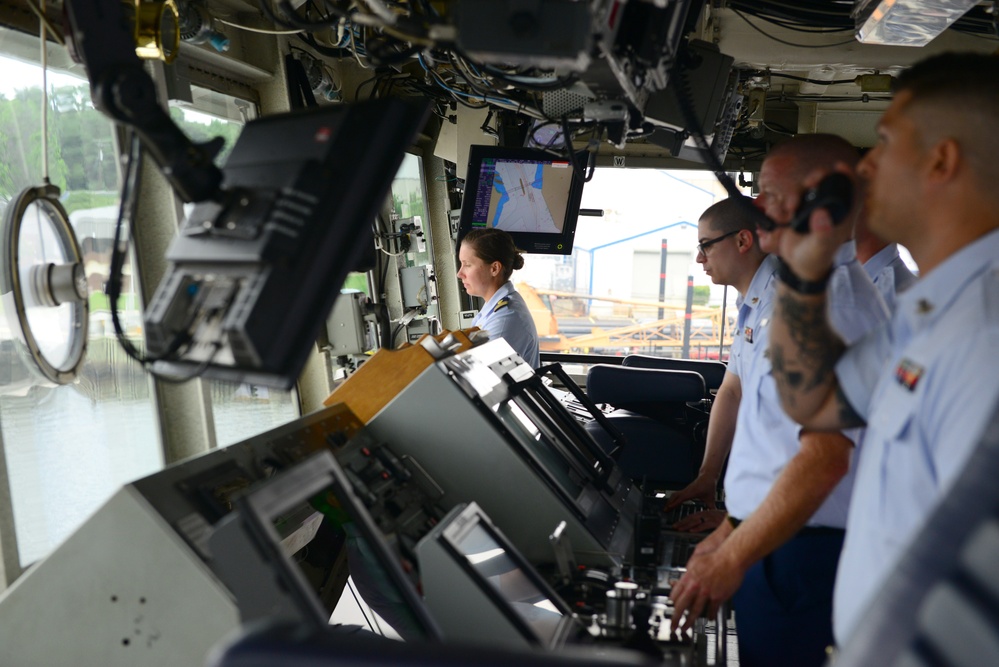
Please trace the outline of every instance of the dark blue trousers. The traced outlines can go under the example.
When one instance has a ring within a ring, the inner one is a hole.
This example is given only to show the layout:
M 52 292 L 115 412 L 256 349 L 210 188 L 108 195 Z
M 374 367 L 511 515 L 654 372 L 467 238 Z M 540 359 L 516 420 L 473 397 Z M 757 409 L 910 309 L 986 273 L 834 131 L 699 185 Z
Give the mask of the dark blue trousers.
M 833 585 L 844 536 L 843 531 L 825 528 L 805 528 L 787 543 L 749 569 L 742 585 L 733 598 L 741 667 L 819 667 L 827 661 L 826 648 L 834 643 L 832 631 L 832 597 Z

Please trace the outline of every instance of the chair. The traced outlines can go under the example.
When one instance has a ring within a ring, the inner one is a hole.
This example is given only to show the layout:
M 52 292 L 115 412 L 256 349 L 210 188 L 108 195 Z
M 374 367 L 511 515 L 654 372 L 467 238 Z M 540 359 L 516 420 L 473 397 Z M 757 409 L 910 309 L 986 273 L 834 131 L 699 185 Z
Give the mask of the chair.
M 697 372 L 703 377 L 708 392 L 715 392 L 720 386 L 727 370 L 727 365 L 718 361 L 664 358 L 648 355 L 630 355 L 624 358 L 622 365 L 627 367 L 659 369 L 664 370 L 676 370 Z
M 626 444 L 617 455 L 617 462 L 624 472 L 636 480 L 644 479 L 657 485 L 680 488 L 694 479 L 700 466 L 703 455 L 710 395 L 703 374 L 693 371 L 640 367 L 631 365 L 652 358 L 636 359 L 627 356 L 623 365 L 598 364 L 591 367 L 587 375 L 586 392 L 594 403 L 610 405 L 617 409 L 607 414 L 608 421 L 625 436 Z M 588 433 L 606 448 L 610 446 L 602 430 L 587 424 Z

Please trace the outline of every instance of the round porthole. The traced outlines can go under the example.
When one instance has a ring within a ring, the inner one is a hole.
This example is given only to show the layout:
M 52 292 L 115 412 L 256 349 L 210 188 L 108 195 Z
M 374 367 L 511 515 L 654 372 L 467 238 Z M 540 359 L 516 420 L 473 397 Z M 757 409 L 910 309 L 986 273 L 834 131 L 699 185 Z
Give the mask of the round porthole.
M 7 207 L 3 217 L 2 244 L 2 266 L 0 270 L 0 292 L 8 325 L 29 361 L 29 366 L 49 382 L 63 385 L 74 380 L 81 365 L 86 347 L 88 315 L 87 285 L 80 248 L 64 208 L 58 199 L 61 190 L 53 184 L 24 189 Z

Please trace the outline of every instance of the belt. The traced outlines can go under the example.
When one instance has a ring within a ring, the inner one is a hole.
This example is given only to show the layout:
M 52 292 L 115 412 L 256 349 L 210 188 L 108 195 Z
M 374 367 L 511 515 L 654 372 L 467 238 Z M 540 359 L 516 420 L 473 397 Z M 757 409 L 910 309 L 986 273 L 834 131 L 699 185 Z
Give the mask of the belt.
M 797 532 L 795 537 L 842 536 L 845 534 L 845 529 L 841 528 L 822 526 L 806 526 Z
M 841 536 L 845 534 L 845 529 L 825 526 L 805 526 L 796 533 L 795 537 Z M 726 518 L 733 528 L 736 528 L 744 521 L 729 514 Z

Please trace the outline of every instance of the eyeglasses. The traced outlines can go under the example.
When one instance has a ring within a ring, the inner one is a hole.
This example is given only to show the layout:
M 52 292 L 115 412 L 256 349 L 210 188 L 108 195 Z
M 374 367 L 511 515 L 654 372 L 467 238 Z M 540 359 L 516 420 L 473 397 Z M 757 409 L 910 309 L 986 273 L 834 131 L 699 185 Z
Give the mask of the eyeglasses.
M 698 243 L 697 250 L 698 255 L 702 255 L 706 256 L 708 248 L 730 236 L 731 236 L 736 234 L 743 230 L 735 230 L 712 239 Z

